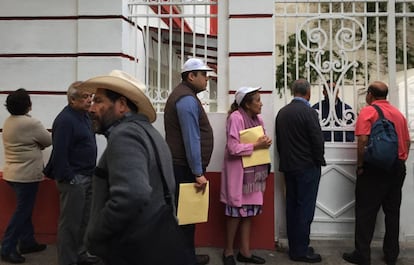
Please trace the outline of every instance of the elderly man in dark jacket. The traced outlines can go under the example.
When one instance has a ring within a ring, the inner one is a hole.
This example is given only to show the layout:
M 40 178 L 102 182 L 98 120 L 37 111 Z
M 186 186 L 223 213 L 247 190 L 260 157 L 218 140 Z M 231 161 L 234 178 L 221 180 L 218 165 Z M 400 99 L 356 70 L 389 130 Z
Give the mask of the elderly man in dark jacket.
M 169 234 L 157 235 L 157 231 L 165 231 L 164 226 L 168 224 L 167 220 L 174 220 L 177 230 L 180 231 L 174 215 L 174 200 L 175 184 L 172 166 L 172 158 L 168 147 L 163 138 L 151 124 L 156 118 L 156 114 L 151 103 L 142 90 L 146 89 L 142 83 L 122 71 L 114 70 L 107 76 L 97 76 L 86 81 L 81 87 L 95 94 L 90 111 L 93 119 L 95 131 L 107 137 L 107 146 L 100 159 L 93 178 L 93 198 L 91 216 L 87 234 L 89 247 L 92 253 L 102 257 L 106 264 L 113 265 L 175 264 L 177 265 L 186 264 L 185 258 L 180 251 L 181 243 L 180 238 L 170 238 Z M 158 220 L 160 215 L 165 217 L 155 229 L 151 225 Z M 165 205 L 170 205 L 171 211 L 163 211 Z
M 276 120 L 276 133 L 277 147 L 280 157 L 280 165 L 279 170 L 284 173 L 286 182 L 286 207 L 287 229 L 289 248 L 289 255 L 291 260 L 302 262 L 315 263 L 321 261 L 321 256 L 314 252 L 313 248 L 309 246 L 309 241 L 310 227 L 313 220 L 319 183 L 321 175 L 321 166 L 326 165 L 324 157 L 324 141 L 323 136 L 316 111 L 310 107 L 309 100 L 311 95 L 309 82 L 300 78 L 294 82 L 292 87 L 294 95 L 294 99 L 286 106 L 281 109 L 278 114 Z

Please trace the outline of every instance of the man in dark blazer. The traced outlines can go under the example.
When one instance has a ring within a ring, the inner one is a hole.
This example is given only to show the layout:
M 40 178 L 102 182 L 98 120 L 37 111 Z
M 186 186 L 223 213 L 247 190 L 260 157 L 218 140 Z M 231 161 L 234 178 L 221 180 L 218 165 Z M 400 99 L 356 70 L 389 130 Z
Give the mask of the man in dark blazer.
M 295 261 L 312 263 L 321 262 L 321 256 L 314 252 L 313 248 L 309 246 L 310 227 L 313 220 L 319 183 L 321 175 L 321 166 L 326 165 L 324 157 L 324 140 L 316 111 L 310 107 L 309 101 L 311 93 L 309 82 L 303 79 L 299 79 L 294 82 L 292 87 L 294 95 L 294 99 L 286 106 L 281 109 L 276 118 L 276 134 L 277 148 L 280 158 L 279 170 L 284 173 L 286 184 L 286 207 L 287 229 L 289 248 L 289 255 L 290 259 Z

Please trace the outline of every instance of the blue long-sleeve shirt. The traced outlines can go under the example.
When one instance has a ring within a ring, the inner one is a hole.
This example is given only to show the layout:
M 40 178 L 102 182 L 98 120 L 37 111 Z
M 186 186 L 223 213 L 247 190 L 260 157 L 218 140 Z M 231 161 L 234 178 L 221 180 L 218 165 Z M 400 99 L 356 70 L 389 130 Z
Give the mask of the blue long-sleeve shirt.
M 199 124 L 200 109 L 196 99 L 191 96 L 185 96 L 176 102 L 176 106 L 179 122 L 181 127 L 186 155 L 188 163 L 194 175 L 199 175 L 203 174 L 201 155 L 200 135 Z
M 54 121 L 52 128 L 52 141 L 53 149 L 48 163 L 44 170 L 45 176 L 61 181 L 66 180 L 70 180 L 77 174 L 92 175 L 96 164 L 97 153 L 96 140 L 95 135 L 92 129 L 92 121 L 87 113 L 78 111 L 67 105 L 58 115 Z

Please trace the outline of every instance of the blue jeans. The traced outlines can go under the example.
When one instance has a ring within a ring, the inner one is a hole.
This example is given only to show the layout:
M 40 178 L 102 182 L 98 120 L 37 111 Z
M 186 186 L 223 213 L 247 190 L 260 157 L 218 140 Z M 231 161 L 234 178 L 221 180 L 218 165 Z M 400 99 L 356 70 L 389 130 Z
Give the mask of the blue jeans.
M 298 257 L 305 256 L 307 253 L 310 240 L 309 238 L 311 225 L 314 217 L 315 208 L 321 173 L 321 168 L 316 166 L 310 168 L 298 170 L 293 172 L 285 172 L 286 186 L 286 208 L 287 230 L 289 249 L 289 255 L 292 257 Z
M 18 243 L 20 240 L 20 245 L 27 246 L 35 244 L 36 242 L 34 238 L 34 230 L 32 222 L 32 214 L 38 189 L 39 182 L 23 183 L 14 182 L 6 181 L 13 189 L 16 195 L 17 200 L 16 209 L 9 222 L 3 238 L 1 251 L 2 255 L 8 255 L 15 252 Z

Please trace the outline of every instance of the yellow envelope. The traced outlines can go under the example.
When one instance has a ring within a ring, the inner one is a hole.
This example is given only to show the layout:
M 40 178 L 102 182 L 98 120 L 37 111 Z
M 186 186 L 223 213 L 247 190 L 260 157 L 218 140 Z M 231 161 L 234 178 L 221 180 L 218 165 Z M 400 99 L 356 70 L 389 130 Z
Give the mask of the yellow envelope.
M 177 217 L 180 225 L 191 224 L 198 223 L 207 222 L 208 217 L 209 199 L 209 183 L 207 182 L 205 193 L 199 192 L 197 193 L 193 183 L 184 183 L 180 184 L 180 188 L 178 202 Z
M 268 149 L 257 149 L 259 150 L 254 150 L 253 153 L 249 156 L 243 156 L 242 159 L 243 166 L 244 168 L 258 165 L 267 164 L 271 162 L 270 157 L 270 150 Z M 262 126 L 257 126 L 248 129 L 242 130 L 240 132 L 240 142 L 243 143 L 255 143 L 259 137 L 263 136 L 264 135 L 264 131 Z

